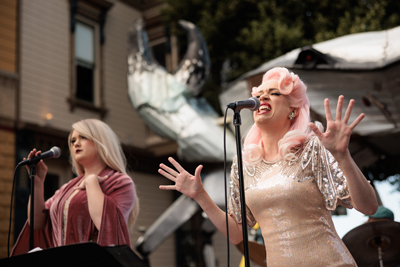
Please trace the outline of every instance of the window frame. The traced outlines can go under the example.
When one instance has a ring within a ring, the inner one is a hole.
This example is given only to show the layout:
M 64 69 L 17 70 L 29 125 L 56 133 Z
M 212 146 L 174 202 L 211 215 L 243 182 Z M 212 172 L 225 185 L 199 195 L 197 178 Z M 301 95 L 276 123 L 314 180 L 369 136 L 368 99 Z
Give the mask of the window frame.
M 114 4 L 106 0 L 98 0 L 94 2 L 90 0 L 70 0 L 70 81 L 70 91 L 67 100 L 70 107 L 70 112 L 74 112 L 78 108 L 89 110 L 98 113 L 102 119 L 107 115 L 108 111 L 105 104 L 104 98 L 103 51 L 104 39 L 104 26 L 105 24 L 107 12 Z M 95 69 L 93 74 L 94 78 L 93 84 L 94 96 L 93 103 L 76 98 L 77 83 L 75 43 L 75 37 L 76 23 L 77 21 L 94 27 L 95 31 L 94 33 Z
M 96 107 L 100 106 L 101 103 L 100 98 L 100 81 L 99 66 L 98 62 L 100 61 L 99 49 L 99 45 L 97 41 L 99 37 L 99 25 L 77 14 L 76 23 L 77 27 L 78 23 L 86 25 L 93 28 L 94 39 L 93 46 L 94 60 L 93 69 L 93 102 L 86 101 L 82 99 L 77 98 L 77 92 L 78 88 L 77 79 L 77 72 L 78 60 L 76 51 L 73 56 L 74 60 L 74 67 L 73 65 L 74 71 L 74 97 L 79 101 L 83 101 Z M 75 48 L 76 42 L 74 42 L 74 52 Z M 74 40 L 76 41 L 76 35 Z M 83 65 L 85 64 L 80 64 Z

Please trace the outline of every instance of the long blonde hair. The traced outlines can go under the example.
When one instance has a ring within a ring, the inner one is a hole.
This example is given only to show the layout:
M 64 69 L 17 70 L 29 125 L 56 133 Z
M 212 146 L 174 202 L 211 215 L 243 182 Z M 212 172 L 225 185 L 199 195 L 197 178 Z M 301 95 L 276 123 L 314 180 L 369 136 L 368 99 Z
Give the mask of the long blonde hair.
M 119 141 L 118 138 L 112 129 L 105 123 L 99 120 L 95 119 L 85 119 L 77 122 L 72 125 L 73 130 L 75 130 L 81 135 L 94 143 L 97 152 L 101 159 L 106 165 L 112 169 L 122 173 L 127 173 L 126 168 L 126 159 Z M 81 176 L 84 172 L 83 166 L 76 161 L 70 152 L 70 159 L 74 173 Z M 72 145 L 71 140 L 73 131 L 71 131 L 68 140 L 69 147 L 71 152 Z
M 70 160 L 72 167 L 74 173 L 78 175 L 84 174 L 84 167 L 76 161 L 71 153 L 72 147 L 71 139 L 73 130 L 75 130 L 81 135 L 94 143 L 97 152 L 102 161 L 110 168 L 121 173 L 127 174 L 126 165 L 126 158 L 123 152 L 119 139 L 113 130 L 105 123 L 96 119 L 85 119 L 74 123 L 72 126 L 73 129 L 69 135 L 68 141 L 70 152 Z M 134 206 L 129 216 L 128 223 L 128 227 L 131 238 L 133 233 L 133 227 L 139 212 L 139 199 L 135 190 L 135 195 Z

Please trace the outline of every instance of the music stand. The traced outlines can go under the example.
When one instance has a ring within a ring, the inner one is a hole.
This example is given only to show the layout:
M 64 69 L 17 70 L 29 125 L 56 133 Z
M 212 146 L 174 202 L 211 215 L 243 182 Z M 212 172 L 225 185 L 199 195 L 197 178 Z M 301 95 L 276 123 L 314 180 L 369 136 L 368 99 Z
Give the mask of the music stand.
M 72 266 L 77 267 L 105 266 L 126 267 L 149 267 L 146 263 L 135 254 L 127 245 L 111 247 L 100 247 L 97 243 L 89 242 L 87 243 L 83 243 L 63 246 L 25 254 L 11 257 L 0 260 L 0 266 L 4 267 L 8 266 L 12 267 L 19 266 L 31 266 L 51 267 L 55 266 L 60 267 L 68 267 Z

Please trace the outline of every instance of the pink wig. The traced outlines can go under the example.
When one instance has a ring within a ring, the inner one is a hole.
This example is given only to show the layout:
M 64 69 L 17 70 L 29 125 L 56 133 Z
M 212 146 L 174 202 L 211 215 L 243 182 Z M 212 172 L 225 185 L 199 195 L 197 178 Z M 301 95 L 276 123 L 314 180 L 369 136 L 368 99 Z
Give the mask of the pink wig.
M 295 148 L 300 146 L 303 144 L 310 132 L 308 124 L 310 122 L 309 111 L 310 104 L 306 92 L 307 88 L 298 76 L 284 68 L 277 67 L 270 70 L 265 73 L 262 80 L 262 84 L 271 81 L 278 81 L 280 93 L 287 96 L 290 106 L 295 108 L 298 110 L 298 114 L 292 122 L 290 129 L 278 143 L 279 148 L 279 152 L 281 156 L 289 159 L 294 157 L 293 152 Z M 245 163 L 255 164 L 261 161 L 263 157 L 263 151 L 261 142 L 262 138 L 261 131 L 256 124 L 252 125 L 244 139 L 244 146 L 243 153 Z M 254 96 L 258 89 L 254 86 L 252 94 Z

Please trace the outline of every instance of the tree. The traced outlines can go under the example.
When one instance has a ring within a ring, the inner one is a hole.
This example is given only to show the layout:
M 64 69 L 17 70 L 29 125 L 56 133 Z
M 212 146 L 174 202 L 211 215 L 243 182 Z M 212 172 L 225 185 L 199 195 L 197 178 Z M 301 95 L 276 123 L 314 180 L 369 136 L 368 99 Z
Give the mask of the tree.
M 174 26 L 179 19 L 187 20 L 197 25 L 202 33 L 207 43 L 212 63 L 211 78 L 204 88 L 203 94 L 216 109 L 220 111 L 217 99 L 223 85 L 228 82 L 272 59 L 299 47 L 316 43 L 352 33 L 390 29 L 400 24 L 400 2 L 395 0 L 338 0 L 334 1 L 324 0 L 288 0 L 284 1 L 276 0 L 263 1 L 255 0 L 232 0 L 226 1 L 204 0 L 160 0 L 168 4 L 162 11 L 165 24 L 173 29 L 183 47 L 185 42 L 185 34 Z

